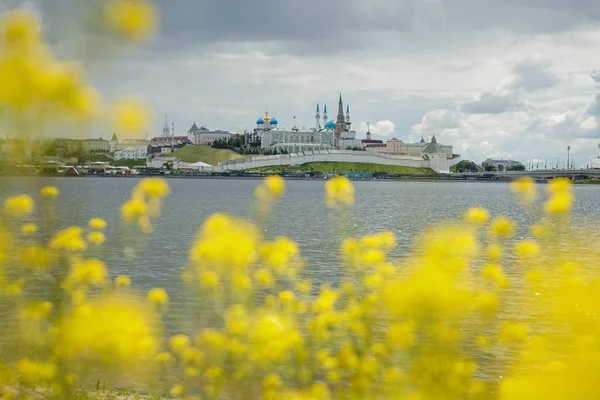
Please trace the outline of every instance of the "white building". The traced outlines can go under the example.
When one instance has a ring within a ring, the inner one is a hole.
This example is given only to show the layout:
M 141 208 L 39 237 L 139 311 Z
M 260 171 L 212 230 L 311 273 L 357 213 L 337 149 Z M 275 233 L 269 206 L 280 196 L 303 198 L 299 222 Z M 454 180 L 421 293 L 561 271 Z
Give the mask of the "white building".
M 215 141 L 220 140 L 228 140 L 232 138 L 232 134 L 226 131 L 218 130 L 212 131 L 204 126 L 198 128 L 194 121 L 192 126 L 188 132 L 188 138 L 194 145 L 201 146 L 208 146 L 212 145 Z
M 175 170 L 180 168 L 181 159 L 174 157 L 164 157 L 158 156 L 151 158 L 147 158 L 146 163 L 147 167 L 154 168 L 161 168 L 165 167 L 166 168 L 168 164 L 171 169 Z
M 145 159 L 147 155 L 147 149 L 142 148 L 128 147 L 130 148 L 125 148 L 121 150 L 114 151 L 114 159 L 117 160 L 133 159 L 136 160 L 141 159 Z
M 131 148 L 147 150 L 148 145 L 150 144 L 150 140 L 142 139 L 125 139 L 121 141 L 118 138 L 114 133 L 110 141 L 110 152 L 112 153 L 118 150 L 130 149 Z
M 301 130 L 295 126 L 291 130 L 279 129 L 277 118 L 271 118 L 267 111 L 264 116 L 259 118 L 256 122 L 256 127 L 254 131 L 259 135 L 261 143 L 261 147 L 264 151 L 274 153 L 289 153 L 333 149 L 335 122 L 331 121 L 325 124 L 325 128 L 307 130 L 305 129 Z
M 100 138 L 96 139 L 86 139 L 81 141 L 81 145 L 83 152 L 87 154 L 92 153 L 105 152 L 109 152 L 110 148 L 110 144 L 108 140 Z

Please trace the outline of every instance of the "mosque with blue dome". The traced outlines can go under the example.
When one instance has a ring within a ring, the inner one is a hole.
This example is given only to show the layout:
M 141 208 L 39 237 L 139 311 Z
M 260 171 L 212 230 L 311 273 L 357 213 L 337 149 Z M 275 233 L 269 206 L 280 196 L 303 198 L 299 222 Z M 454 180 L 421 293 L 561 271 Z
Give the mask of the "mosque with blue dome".
M 336 120 L 328 119 L 327 108 L 324 104 L 322 116 L 320 110 L 320 104 L 316 104 L 315 127 L 310 129 L 304 128 L 300 129 L 295 125 L 289 130 L 280 128 L 277 119 L 269 116 L 268 111 L 256 120 L 256 127 L 253 131 L 260 136 L 262 150 L 269 152 L 282 152 L 293 153 L 318 150 L 327 150 L 357 145 L 360 141 L 356 141 L 356 132 L 351 130 L 351 126 L 349 105 L 346 105 L 345 115 L 341 93 L 338 104 L 338 114 Z

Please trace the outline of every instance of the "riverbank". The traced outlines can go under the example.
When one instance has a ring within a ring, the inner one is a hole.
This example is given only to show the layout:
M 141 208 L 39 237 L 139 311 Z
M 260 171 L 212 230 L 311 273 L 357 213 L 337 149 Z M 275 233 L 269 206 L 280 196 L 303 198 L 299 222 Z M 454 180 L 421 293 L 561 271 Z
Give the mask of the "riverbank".
M 15 178 L 38 178 L 42 177 L 63 178 L 93 178 L 98 179 L 107 178 L 130 179 L 139 179 L 153 176 L 168 179 L 193 179 L 216 180 L 261 180 L 269 174 L 256 173 L 254 174 L 241 174 L 219 175 L 197 174 L 192 175 L 188 174 L 146 175 L 81 175 L 75 176 L 53 175 L 0 175 L 0 177 Z M 488 177 L 483 177 L 476 179 L 464 177 L 458 177 L 450 175 L 411 175 L 379 177 L 371 177 L 361 176 L 357 174 L 343 174 L 353 181 L 377 181 L 381 182 L 390 181 L 436 182 L 508 182 L 509 180 L 496 179 Z M 334 174 L 326 176 L 309 176 L 281 175 L 286 180 L 326 181 Z

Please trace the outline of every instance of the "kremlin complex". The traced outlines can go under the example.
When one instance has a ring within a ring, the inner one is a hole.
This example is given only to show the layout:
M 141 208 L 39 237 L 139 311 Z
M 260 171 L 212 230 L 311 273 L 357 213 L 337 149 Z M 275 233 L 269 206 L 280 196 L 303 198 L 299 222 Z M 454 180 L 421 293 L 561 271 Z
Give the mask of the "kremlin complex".
M 107 152 L 114 161 L 125 160 L 145 160 L 146 166 L 159 168 L 170 163 L 177 169 L 190 167 L 170 154 L 186 146 L 209 146 L 229 149 L 247 156 L 236 160 L 219 162 L 218 165 L 210 165 L 201 160 L 200 164 L 203 169 L 249 169 L 257 167 L 296 165 L 312 162 L 354 162 L 430 168 L 438 172 L 447 172 L 451 166 L 459 162 L 461 158 L 453 153 L 452 146 L 438 143 L 434 134 L 429 143 L 422 137 L 419 142 L 410 143 L 394 138 L 387 141 L 372 138 L 369 125 L 364 138 L 357 138 L 357 133 L 352 127 L 349 104 L 344 104 L 340 93 L 335 118 L 329 118 L 327 105 L 317 104 L 313 127 L 297 127 L 295 115 L 292 128 L 283 128 L 277 118 L 267 112 L 256 120 L 253 128 L 240 135 L 221 130 L 212 130 L 202 125 L 198 127 L 195 121 L 185 135 L 175 133 L 175 124 L 169 124 L 166 116 L 161 136 L 139 139 L 120 139 L 115 132 L 110 140 L 99 139 L 83 141 L 58 139 L 60 144 L 65 142 L 66 154 L 75 149 L 89 149 L 88 153 Z
M 290 129 L 284 129 L 279 126 L 279 121 L 274 117 L 270 117 L 267 111 L 263 117 L 258 118 L 252 134 L 260 138 L 261 149 L 267 154 L 295 153 L 319 150 L 348 150 L 365 151 L 393 155 L 404 155 L 418 158 L 436 151 L 440 154 L 445 154 L 448 159 L 456 158 L 452 146 L 438 144 L 434 135 L 430 144 L 423 137 L 418 143 L 406 143 L 396 138 L 389 140 L 385 144 L 382 140 L 372 139 L 369 128 L 364 139 L 356 139 L 356 132 L 352 128 L 349 104 L 344 105 L 341 94 L 339 95 L 337 114 L 335 119 L 329 119 L 326 104 L 321 114 L 320 104 L 316 105 L 315 123 L 314 127 L 309 129 L 304 128 L 300 129 L 295 125 Z

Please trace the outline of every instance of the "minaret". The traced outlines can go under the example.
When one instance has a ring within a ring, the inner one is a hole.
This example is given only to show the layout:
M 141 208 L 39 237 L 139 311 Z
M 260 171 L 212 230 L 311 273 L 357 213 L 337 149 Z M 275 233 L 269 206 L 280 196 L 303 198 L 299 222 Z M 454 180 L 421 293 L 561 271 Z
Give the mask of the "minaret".
M 366 138 L 367 140 L 371 140 L 370 125 L 369 121 L 368 123 L 367 121 L 367 127 L 368 129 L 366 134 Z
M 174 123 L 172 123 L 171 138 L 171 150 L 173 153 L 174 149 L 174 138 L 175 132 L 174 127 Z M 167 128 L 168 130 L 168 127 Z
M 320 110 L 319 103 L 317 103 L 316 108 L 316 117 L 315 115 L 316 121 L 315 130 L 319 130 L 320 126 L 320 118 L 321 118 L 320 114 Z
M 165 115 L 165 122 L 163 128 L 162 136 L 165 137 L 169 137 L 170 135 L 170 131 L 168 122 L 167 115 Z
M 327 123 L 328 116 L 327 115 L 327 106 L 325 103 L 324 107 L 323 118 L 323 125 L 322 125 L 324 128 Z
M 349 112 L 349 105 L 347 105 L 346 108 L 346 120 L 345 125 L 346 123 L 345 130 L 347 132 L 351 131 L 350 113 Z
M 336 122 L 336 127 L 334 132 L 335 140 L 335 146 L 339 148 L 339 144 L 341 135 L 341 132 L 343 132 L 345 128 L 345 122 L 343 106 L 342 97 L 341 93 L 340 93 L 338 105 L 338 112 Z

